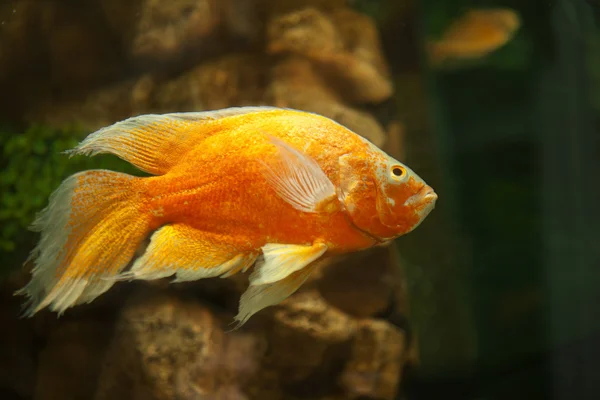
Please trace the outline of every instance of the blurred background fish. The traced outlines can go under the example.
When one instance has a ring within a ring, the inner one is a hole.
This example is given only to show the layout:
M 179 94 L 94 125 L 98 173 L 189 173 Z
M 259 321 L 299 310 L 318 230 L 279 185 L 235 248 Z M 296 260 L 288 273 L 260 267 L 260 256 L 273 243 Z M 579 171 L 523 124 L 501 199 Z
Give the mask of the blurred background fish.
M 478 59 L 486 56 L 504 45 L 512 39 L 521 25 L 520 17 L 514 10 L 506 8 L 496 8 L 492 9 L 475 9 L 469 10 L 451 24 L 438 40 L 434 40 L 429 43 L 428 52 L 432 66 L 438 67 L 449 61 L 456 61 Z

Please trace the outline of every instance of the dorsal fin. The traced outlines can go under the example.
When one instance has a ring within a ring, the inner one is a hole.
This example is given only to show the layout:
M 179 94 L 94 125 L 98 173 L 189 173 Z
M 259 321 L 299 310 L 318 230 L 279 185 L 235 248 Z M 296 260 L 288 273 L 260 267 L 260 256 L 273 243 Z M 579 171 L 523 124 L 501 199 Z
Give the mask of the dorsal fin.
M 143 171 L 156 175 L 165 174 L 190 148 L 190 142 L 196 142 L 208 136 L 213 132 L 202 128 L 203 123 L 238 115 L 281 109 L 274 107 L 260 106 L 258 107 L 234 107 L 213 111 L 161 114 L 149 114 L 132 117 L 96 131 L 83 140 L 77 147 L 66 152 L 71 156 L 80 154 L 93 156 L 97 154 L 111 153 L 129 162 Z

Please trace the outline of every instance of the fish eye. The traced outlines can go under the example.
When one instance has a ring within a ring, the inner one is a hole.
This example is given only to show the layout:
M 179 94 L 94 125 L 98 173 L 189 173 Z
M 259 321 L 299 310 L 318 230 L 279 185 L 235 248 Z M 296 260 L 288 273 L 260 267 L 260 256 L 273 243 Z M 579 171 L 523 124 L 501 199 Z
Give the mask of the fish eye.
M 395 177 L 399 178 L 403 177 L 406 172 L 404 168 L 400 166 L 396 166 L 392 167 L 392 173 L 394 176 Z

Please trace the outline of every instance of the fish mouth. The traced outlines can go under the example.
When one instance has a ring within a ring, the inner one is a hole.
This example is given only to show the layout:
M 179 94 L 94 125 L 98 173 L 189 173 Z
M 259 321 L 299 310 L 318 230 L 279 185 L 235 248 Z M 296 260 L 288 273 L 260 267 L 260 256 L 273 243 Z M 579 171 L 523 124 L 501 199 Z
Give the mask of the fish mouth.
M 419 191 L 420 199 L 420 204 L 424 204 L 424 206 L 419 212 L 422 218 L 428 215 L 435 206 L 438 196 L 432 188 L 426 185 Z
M 433 209 L 434 209 L 438 196 L 432 188 L 428 185 L 424 185 L 416 194 L 412 196 L 406 201 L 405 205 L 412 207 L 414 207 L 415 211 L 419 217 L 419 221 L 413 229 L 420 225 Z
M 417 193 L 409 198 L 405 203 L 405 205 L 413 207 L 418 217 L 417 223 L 411 228 L 409 232 L 410 232 L 417 228 L 425 219 L 434 208 L 437 200 L 438 196 L 432 188 L 425 184 Z
M 422 197 L 421 198 L 422 200 L 428 202 L 432 202 L 434 203 L 438 198 L 438 196 L 432 188 L 428 186 L 423 187 L 419 192 L 420 193 Z
M 424 185 L 418 192 L 406 200 L 405 205 L 408 206 L 416 206 L 418 207 L 423 206 L 426 208 L 430 207 L 432 208 L 438 198 L 438 196 L 432 188 L 428 185 Z

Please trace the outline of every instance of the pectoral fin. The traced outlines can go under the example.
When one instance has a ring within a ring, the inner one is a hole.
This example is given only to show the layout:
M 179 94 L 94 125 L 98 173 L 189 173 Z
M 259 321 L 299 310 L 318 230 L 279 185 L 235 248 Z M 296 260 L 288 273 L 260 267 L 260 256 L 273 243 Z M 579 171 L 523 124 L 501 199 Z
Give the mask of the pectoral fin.
M 277 147 L 279 158 L 273 165 L 264 163 L 264 176 L 279 196 L 296 209 L 306 212 L 334 211 L 336 207 L 331 207 L 332 202 L 337 201 L 335 188 L 333 184 L 315 160 L 279 139 L 274 137 L 269 137 L 270 141 Z

